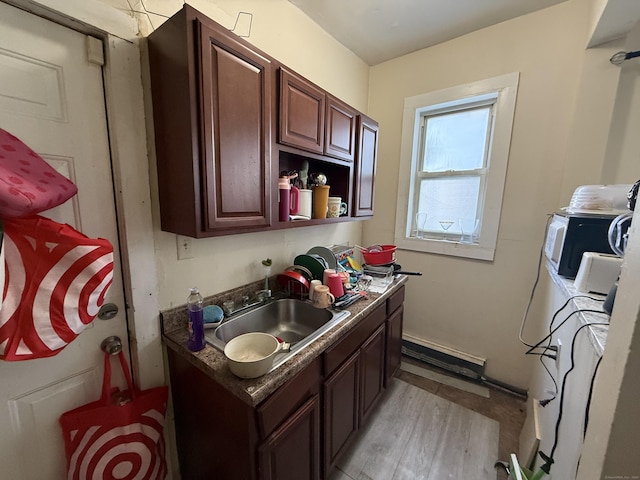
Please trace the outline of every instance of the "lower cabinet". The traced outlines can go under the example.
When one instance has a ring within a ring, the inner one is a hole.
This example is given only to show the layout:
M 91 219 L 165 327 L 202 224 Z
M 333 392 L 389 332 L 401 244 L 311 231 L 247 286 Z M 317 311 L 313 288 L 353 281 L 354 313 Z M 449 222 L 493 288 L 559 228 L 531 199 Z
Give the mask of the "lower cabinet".
M 171 348 L 167 349 L 175 422 L 176 439 L 181 475 L 184 480 L 208 479 L 287 480 L 318 480 L 328 478 L 340 456 L 355 438 L 374 410 L 383 393 L 389 378 L 399 366 L 404 287 L 401 287 L 305 368 L 256 407 L 250 407 Z
M 324 382 L 324 423 L 325 445 L 324 458 L 326 477 L 334 467 L 339 456 L 349 445 L 354 438 L 359 429 L 366 421 L 384 390 L 385 352 L 385 325 L 380 325 L 376 331 L 366 341 L 343 365 Z
M 384 391 L 385 385 L 385 349 L 386 329 L 385 325 L 381 325 L 375 333 L 365 342 L 360 351 L 360 406 L 359 410 L 360 418 L 359 424 L 363 425 L 366 421 L 371 413 L 377 401 Z
M 259 460 L 260 478 L 266 480 L 299 480 L 303 479 L 320 480 L 320 397 L 316 394 L 301 407 L 259 447 Z
M 325 381 L 323 390 L 324 400 L 324 432 L 325 438 L 324 447 L 324 471 L 329 472 L 333 467 L 338 456 L 350 442 L 357 432 L 359 427 L 359 366 L 360 354 L 356 352 L 330 377 Z
M 385 377 L 385 387 L 401 366 L 401 362 L 402 334 L 404 309 L 401 305 L 390 315 L 387 321 L 386 334 L 386 354 Z
M 324 422 L 325 447 L 324 454 L 324 476 L 328 477 L 341 454 L 353 440 L 384 390 L 386 319 L 386 303 L 380 305 L 347 334 L 324 352 Z
M 403 306 L 405 294 L 405 287 L 403 286 L 391 295 L 386 302 L 387 309 L 386 350 L 385 381 L 385 386 L 397 371 L 400 367 L 401 363 L 402 335 L 403 327 L 403 316 L 404 310 Z

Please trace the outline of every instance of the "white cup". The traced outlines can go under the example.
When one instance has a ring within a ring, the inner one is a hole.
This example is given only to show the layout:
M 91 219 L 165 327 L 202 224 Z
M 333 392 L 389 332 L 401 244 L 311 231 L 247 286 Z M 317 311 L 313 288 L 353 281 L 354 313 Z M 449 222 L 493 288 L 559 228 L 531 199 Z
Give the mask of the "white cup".
M 328 202 L 328 209 L 327 218 L 336 218 L 347 213 L 348 208 L 346 203 L 342 201 L 341 197 L 329 197 Z
M 322 285 L 322 283 L 321 281 L 316 279 L 317 280 L 313 280 L 310 282 L 309 295 L 309 299 L 313 301 L 313 298 L 314 292 L 317 287 Z
M 312 215 L 312 190 L 308 189 L 299 189 L 298 208 L 298 215 L 307 217 L 310 219 Z

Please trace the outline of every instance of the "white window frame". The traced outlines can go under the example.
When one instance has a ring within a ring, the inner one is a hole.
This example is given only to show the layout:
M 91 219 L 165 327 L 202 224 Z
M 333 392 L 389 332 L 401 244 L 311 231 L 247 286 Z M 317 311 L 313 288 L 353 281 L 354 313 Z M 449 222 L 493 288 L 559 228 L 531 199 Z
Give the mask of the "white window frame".
M 519 73 L 515 72 L 489 79 L 405 98 L 404 107 L 395 232 L 395 244 L 402 249 L 493 261 L 495 253 L 509 153 L 519 78 Z M 433 238 L 418 238 L 410 236 L 411 222 L 408 218 L 413 218 L 417 166 L 421 159 L 422 148 L 420 144 L 422 119 L 424 114 L 465 106 L 473 107 L 480 103 L 494 102 L 492 134 L 489 142 L 485 181 L 484 199 L 479 204 L 482 220 L 477 243 L 462 243 L 449 240 Z

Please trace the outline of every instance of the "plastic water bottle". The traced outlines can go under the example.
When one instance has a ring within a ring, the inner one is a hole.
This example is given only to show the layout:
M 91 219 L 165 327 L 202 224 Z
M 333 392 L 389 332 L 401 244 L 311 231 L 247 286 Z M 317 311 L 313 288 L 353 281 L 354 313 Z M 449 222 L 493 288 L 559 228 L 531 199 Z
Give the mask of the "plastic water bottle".
M 289 180 L 289 176 L 284 176 L 279 178 L 278 186 L 279 192 L 279 221 L 289 221 L 290 209 L 291 183 L 290 185 Z
M 188 346 L 189 350 L 196 352 L 201 350 L 205 347 L 203 316 L 203 299 L 197 287 L 190 288 L 190 294 L 187 300 L 188 322 L 189 335 Z

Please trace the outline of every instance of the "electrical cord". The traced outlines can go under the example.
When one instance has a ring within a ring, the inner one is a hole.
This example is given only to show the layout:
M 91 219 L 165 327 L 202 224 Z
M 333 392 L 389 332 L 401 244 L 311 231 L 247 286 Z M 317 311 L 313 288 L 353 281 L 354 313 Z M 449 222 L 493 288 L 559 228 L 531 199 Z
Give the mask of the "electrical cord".
M 552 319 L 550 326 L 549 334 L 538 342 L 537 344 L 532 346 L 525 354 L 532 355 L 538 355 L 543 366 L 554 384 L 554 392 L 552 397 L 540 400 L 540 405 L 544 407 L 547 405 L 557 397 L 558 389 L 557 383 L 550 371 L 542 361 L 543 356 L 550 356 L 546 354 L 547 350 L 552 349 L 551 345 L 551 339 L 554 333 L 566 323 L 573 314 L 586 312 L 591 313 L 603 314 L 608 316 L 607 312 L 590 309 L 581 309 L 575 310 L 568 314 L 560 324 L 553 329 L 553 324 L 557 315 L 566 305 L 566 304 L 558 310 Z M 534 348 L 541 348 L 544 341 L 548 341 L 547 344 L 542 352 L 534 352 Z M 556 359 L 552 355 L 550 358 Z M 555 355 L 557 356 L 557 351 Z
M 600 356 L 594 368 L 594 371 L 592 375 L 587 401 L 585 409 L 585 414 L 583 434 L 583 440 L 586 435 L 587 428 L 589 420 L 589 414 L 592 398 L 595 381 L 596 375 L 602 360 L 603 356 Z
M 546 240 L 550 224 L 554 214 L 546 214 L 547 216 L 543 238 L 540 247 L 536 275 L 534 283 L 532 287 L 529 299 L 523 315 L 519 332 L 519 339 L 522 344 L 530 348 L 527 354 L 530 354 L 532 348 L 536 348 L 540 346 L 539 344 L 534 347 L 523 339 L 523 334 L 528 316 L 540 278 L 540 276 L 544 254 Z M 586 295 L 575 295 L 577 296 L 570 297 L 560 310 L 564 309 L 573 298 L 585 297 L 594 300 L 600 300 Z M 560 312 L 556 311 L 556 315 Z
M 540 248 L 537 269 L 536 276 L 527 305 L 524 312 L 519 333 L 519 339 L 522 344 L 528 347 L 533 347 L 523 339 L 523 334 L 528 314 L 539 282 L 542 262 L 544 255 L 545 244 L 549 227 L 553 214 L 547 214 L 547 219 L 542 242 Z
M 543 357 L 541 355 L 539 358 L 540 362 L 546 371 L 554 385 L 554 392 L 552 397 L 543 399 L 538 402 L 543 408 L 547 405 L 557 397 L 558 390 L 558 386 L 557 382 L 552 374 L 549 369 L 543 361 Z
M 599 301 L 604 302 L 604 300 L 599 299 L 592 297 L 588 295 L 576 295 L 568 298 L 564 304 L 554 312 L 549 327 L 548 343 L 544 347 L 543 353 L 532 352 L 533 348 L 543 348 L 543 346 L 529 346 L 532 348 L 525 353 L 526 354 L 537 354 L 546 356 L 550 356 L 546 352 L 550 350 L 554 351 L 554 347 L 551 346 L 551 337 L 553 330 L 553 325 L 557 317 L 561 311 L 568 306 L 571 301 L 577 298 L 588 298 L 595 301 Z M 538 345 L 541 343 L 539 341 Z
M 594 371 L 591 379 L 589 391 L 585 408 L 585 414 L 583 432 L 583 440 L 585 439 L 586 435 L 587 428 L 589 421 L 590 408 L 595 380 L 598 370 L 602 360 L 603 356 L 600 356 L 594 368 Z M 581 455 L 580 455 L 577 462 L 576 467 L 576 479 L 578 473 L 581 460 Z
M 568 376 L 574 369 L 576 365 L 575 362 L 575 343 L 579 332 L 586 327 L 595 326 L 608 326 L 610 323 L 600 322 L 592 322 L 580 326 L 574 334 L 571 345 L 571 367 L 567 371 L 563 377 L 560 395 L 560 402 L 557 421 L 556 422 L 554 434 L 555 436 L 553 445 L 549 455 L 545 455 L 543 452 L 539 452 L 542 458 L 543 458 L 550 469 L 559 440 L 559 430 L 563 414 L 564 406 L 564 401 Z M 549 473 L 548 469 L 545 473 Z
M 579 313 L 594 313 L 609 316 L 605 311 L 592 309 L 576 309 L 578 310 L 573 310 L 570 314 L 566 316 L 564 320 L 557 326 L 550 331 L 550 333 L 541 340 L 535 345 L 530 348 L 526 353 L 531 354 L 534 348 L 539 348 L 543 343 L 551 338 L 553 334 L 567 322 L 572 315 Z M 609 325 L 609 322 L 607 322 L 603 325 Z M 591 325 L 588 323 L 582 326 Z
M 563 310 L 568 306 L 571 301 L 577 298 L 587 298 L 596 301 L 604 302 L 604 300 L 592 297 L 588 295 L 575 295 L 568 298 L 564 304 L 554 312 L 549 327 L 549 331 L 548 340 L 542 352 L 535 352 L 529 351 L 525 354 L 534 355 L 538 355 L 541 363 L 554 385 L 554 390 L 552 397 L 543 399 L 539 401 L 540 405 L 544 407 L 547 405 L 557 397 L 558 389 L 557 383 L 552 373 L 543 361 L 543 357 L 551 358 L 556 360 L 557 356 L 557 348 L 552 345 L 552 340 L 553 326 L 557 317 L 560 313 Z M 546 353 L 549 351 L 556 352 L 552 354 Z M 536 348 L 543 348 L 541 345 Z

